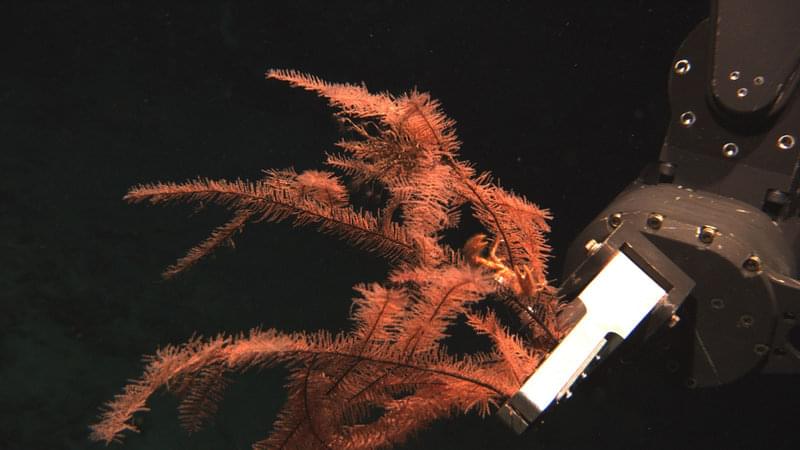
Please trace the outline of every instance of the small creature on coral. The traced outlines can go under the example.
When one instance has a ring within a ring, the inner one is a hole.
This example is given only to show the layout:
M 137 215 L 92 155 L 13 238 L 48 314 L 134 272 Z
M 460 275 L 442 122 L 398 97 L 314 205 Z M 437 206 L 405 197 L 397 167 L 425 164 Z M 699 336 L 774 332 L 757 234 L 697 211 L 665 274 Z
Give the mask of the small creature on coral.
M 271 434 L 253 445 L 253 449 L 280 448 L 384 448 L 397 445 L 435 419 L 472 411 L 485 415 L 515 392 L 561 336 L 554 320 L 559 301 L 546 279 L 548 212 L 502 188 L 486 173 L 478 174 L 473 166 L 458 159 L 459 144 L 452 121 L 429 95 L 415 90 L 399 96 L 370 93 L 364 85 L 332 83 L 293 70 L 270 70 L 266 78 L 284 81 L 326 97 L 347 134 L 337 145 L 343 153 L 327 155 L 326 164 L 341 175 L 326 171 L 269 170 L 257 181 L 197 179 L 181 183 L 153 183 L 133 187 L 124 197 L 128 202 L 218 204 L 231 210 L 234 216 L 162 274 L 171 278 L 230 240 L 250 222 L 291 220 L 295 226 L 310 225 L 388 259 L 393 267 L 385 282 L 357 285 L 352 316 L 353 330 L 333 335 L 327 332 L 293 333 L 256 329 L 244 334 L 193 339 L 181 345 L 165 347 L 149 358 L 143 374 L 106 405 L 97 423 L 92 426 L 92 439 L 108 443 L 120 439 L 126 430 L 137 431 L 133 415 L 147 410 L 146 402 L 155 391 L 165 389 L 180 397 L 179 414 L 185 429 L 195 432 L 215 413 L 230 373 L 283 364 L 289 367 L 288 399 L 276 420 Z M 455 357 L 442 346 L 453 323 L 461 318 L 478 334 L 490 337 L 492 350 Z M 486 231 L 468 240 L 460 251 L 444 243 L 443 231 L 459 226 L 460 212 L 467 205 Z M 353 186 L 378 185 L 389 195 L 377 212 L 354 208 L 345 179 Z M 508 320 L 521 324 L 519 333 L 509 332 Z

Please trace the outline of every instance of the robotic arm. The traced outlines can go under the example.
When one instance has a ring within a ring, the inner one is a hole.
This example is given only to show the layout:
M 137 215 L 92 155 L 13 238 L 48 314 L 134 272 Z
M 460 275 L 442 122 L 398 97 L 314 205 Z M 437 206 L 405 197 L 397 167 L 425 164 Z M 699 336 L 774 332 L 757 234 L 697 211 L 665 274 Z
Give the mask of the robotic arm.
M 569 251 L 565 273 L 569 273 L 559 292 L 569 303 L 558 318 L 563 328 L 571 330 L 515 395 L 500 410 L 499 416 L 517 432 L 523 432 L 546 408 L 571 395 L 570 387 L 625 340 L 662 338 L 674 359 L 681 359 L 687 385 L 694 387 L 722 385 L 752 372 L 800 374 L 800 283 L 797 276 L 800 254 L 800 114 L 796 89 L 800 68 L 800 6 L 793 0 L 750 1 L 746 0 L 719 0 L 712 2 L 711 18 L 699 24 L 679 48 L 670 73 L 669 87 L 673 116 L 657 163 L 649 167 L 582 232 Z

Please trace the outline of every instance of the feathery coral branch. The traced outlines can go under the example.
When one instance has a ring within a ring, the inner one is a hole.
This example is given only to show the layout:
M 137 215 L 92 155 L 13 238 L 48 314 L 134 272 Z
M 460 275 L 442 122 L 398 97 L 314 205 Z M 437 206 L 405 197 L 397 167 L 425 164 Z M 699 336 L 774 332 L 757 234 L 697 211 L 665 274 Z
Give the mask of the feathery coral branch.
M 331 83 L 294 70 L 270 70 L 266 75 L 326 97 L 347 132 L 337 144 L 343 154 L 327 154 L 326 164 L 352 182 L 348 185 L 332 171 L 267 170 L 259 181 L 198 179 L 181 183 L 153 183 L 133 187 L 124 198 L 130 202 L 215 204 L 231 210 L 234 217 L 165 271 L 165 278 L 176 275 L 231 239 L 248 223 L 290 220 L 295 226 L 310 225 L 387 258 L 394 266 L 385 283 L 358 284 L 352 310 L 353 330 L 333 335 L 327 332 L 285 334 L 274 330 L 253 330 L 246 335 L 193 338 L 181 346 L 167 346 L 148 359 L 142 377 L 133 381 L 106 406 L 90 437 L 110 443 L 127 431 L 137 431 L 134 415 L 148 410 L 147 399 L 161 388 L 180 397 L 179 413 L 183 427 L 196 432 L 215 412 L 231 374 L 281 364 L 289 367 L 288 400 L 276 419 L 271 435 L 253 445 L 253 449 L 383 448 L 398 444 L 434 420 L 475 410 L 483 416 L 513 393 L 540 362 L 546 349 L 559 337 L 555 319 L 558 301 L 546 279 L 548 212 L 497 185 L 488 173 L 478 176 L 470 164 L 458 160 L 459 145 L 454 122 L 428 94 L 414 91 L 397 96 L 386 93 L 371 94 L 363 84 Z M 488 336 L 495 347 L 490 353 L 450 355 L 443 344 L 460 316 L 475 333 Z M 486 232 L 467 241 L 463 252 L 444 243 L 443 231 L 458 226 L 462 205 L 468 204 Z M 510 332 L 488 305 L 482 302 L 480 315 L 471 309 L 485 299 L 504 301 L 523 317 L 524 325 L 537 324 L 530 338 Z M 349 188 L 376 183 L 388 194 L 386 203 L 372 212 L 355 208 Z
M 415 246 L 407 231 L 393 223 L 381 224 L 379 219 L 369 212 L 357 211 L 346 203 L 346 193 L 341 185 L 318 172 L 304 173 L 299 176 L 292 171 L 270 171 L 265 179 L 255 182 L 198 179 L 182 183 L 159 183 L 136 186 L 127 193 L 124 199 L 133 203 L 147 201 L 154 205 L 172 202 L 215 203 L 238 212 L 232 221 L 216 230 L 209 239 L 190 250 L 187 255 L 165 271 L 165 277 L 171 277 L 193 264 L 230 238 L 233 233 L 242 229 L 247 221 L 262 221 L 275 222 L 293 218 L 295 225 L 317 225 L 320 231 L 340 236 L 355 246 L 378 253 L 391 260 L 413 259 Z

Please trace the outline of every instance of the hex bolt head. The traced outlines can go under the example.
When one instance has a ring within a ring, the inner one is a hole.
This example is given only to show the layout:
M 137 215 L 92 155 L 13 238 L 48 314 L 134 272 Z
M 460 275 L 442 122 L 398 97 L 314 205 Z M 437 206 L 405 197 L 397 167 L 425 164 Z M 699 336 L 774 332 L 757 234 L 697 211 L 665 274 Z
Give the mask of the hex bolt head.
M 703 225 L 700 229 L 698 234 L 698 238 L 702 243 L 707 244 L 712 243 L 714 239 L 717 234 L 717 228 L 709 225 Z
M 660 214 L 656 213 L 652 213 L 647 216 L 646 225 L 650 228 L 656 230 L 660 229 L 664 220 L 664 216 Z
M 749 272 L 757 272 L 761 271 L 762 267 L 762 263 L 759 257 L 755 255 L 752 255 L 743 262 L 742 267 Z
M 616 228 L 621 225 L 622 221 L 622 214 L 620 213 L 616 213 L 609 215 L 607 219 L 608 225 L 612 228 Z

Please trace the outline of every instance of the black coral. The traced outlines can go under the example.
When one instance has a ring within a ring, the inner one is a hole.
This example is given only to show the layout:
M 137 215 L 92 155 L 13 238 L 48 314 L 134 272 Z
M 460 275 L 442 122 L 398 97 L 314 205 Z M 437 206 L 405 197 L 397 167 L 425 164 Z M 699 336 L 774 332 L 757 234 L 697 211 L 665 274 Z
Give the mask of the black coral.
M 324 171 L 268 170 L 260 181 L 194 180 L 182 183 L 159 183 L 136 186 L 124 197 L 127 201 L 152 203 L 191 202 L 213 203 L 232 210 L 233 218 L 164 272 L 167 278 L 181 272 L 230 239 L 250 222 L 291 220 L 295 225 L 310 225 L 389 259 L 395 266 L 385 283 L 357 285 L 352 315 L 354 329 L 344 333 L 283 334 L 274 330 L 253 330 L 247 334 L 192 340 L 180 346 L 168 346 L 149 359 L 144 374 L 108 404 L 91 437 L 108 442 L 119 438 L 125 430 L 135 430 L 132 415 L 147 410 L 146 401 L 157 389 L 166 388 L 182 398 L 178 412 L 187 430 L 197 430 L 214 411 L 230 374 L 253 368 L 284 364 L 290 368 L 289 399 L 277 418 L 273 432 L 253 448 L 378 448 L 398 444 L 432 420 L 472 410 L 485 414 L 515 391 L 539 363 L 545 351 L 560 336 L 553 319 L 558 303 L 547 283 L 545 265 L 548 249 L 544 240 L 549 214 L 526 200 L 502 189 L 486 174 L 479 175 L 456 156 L 460 145 L 452 122 L 428 94 L 413 91 L 404 95 L 372 94 L 362 85 L 329 83 L 297 71 L 275 70 L 266 74 L 327 98 L 349 133 L 337 145 L 342 152 L 327 155 L 327 164 L 342 175 Z M 443 345 L 452 324 L 461 316 L 476 333 L 488 336 L 494 345 L 490 352 L 451 356 Z M 442 243 L 443 230 L 458 226 L 459 210 L 468 203 L 487 233 L 473 237 L 459 250 Z M 342 176 L 356 185 L 379 183 L 389 195 L 382 208 L 370 212 L 353 207 Z M 521 336 L 510 332 L 491 307 L 482 302 L 488 298 L 510 306 L 529 328 Z

